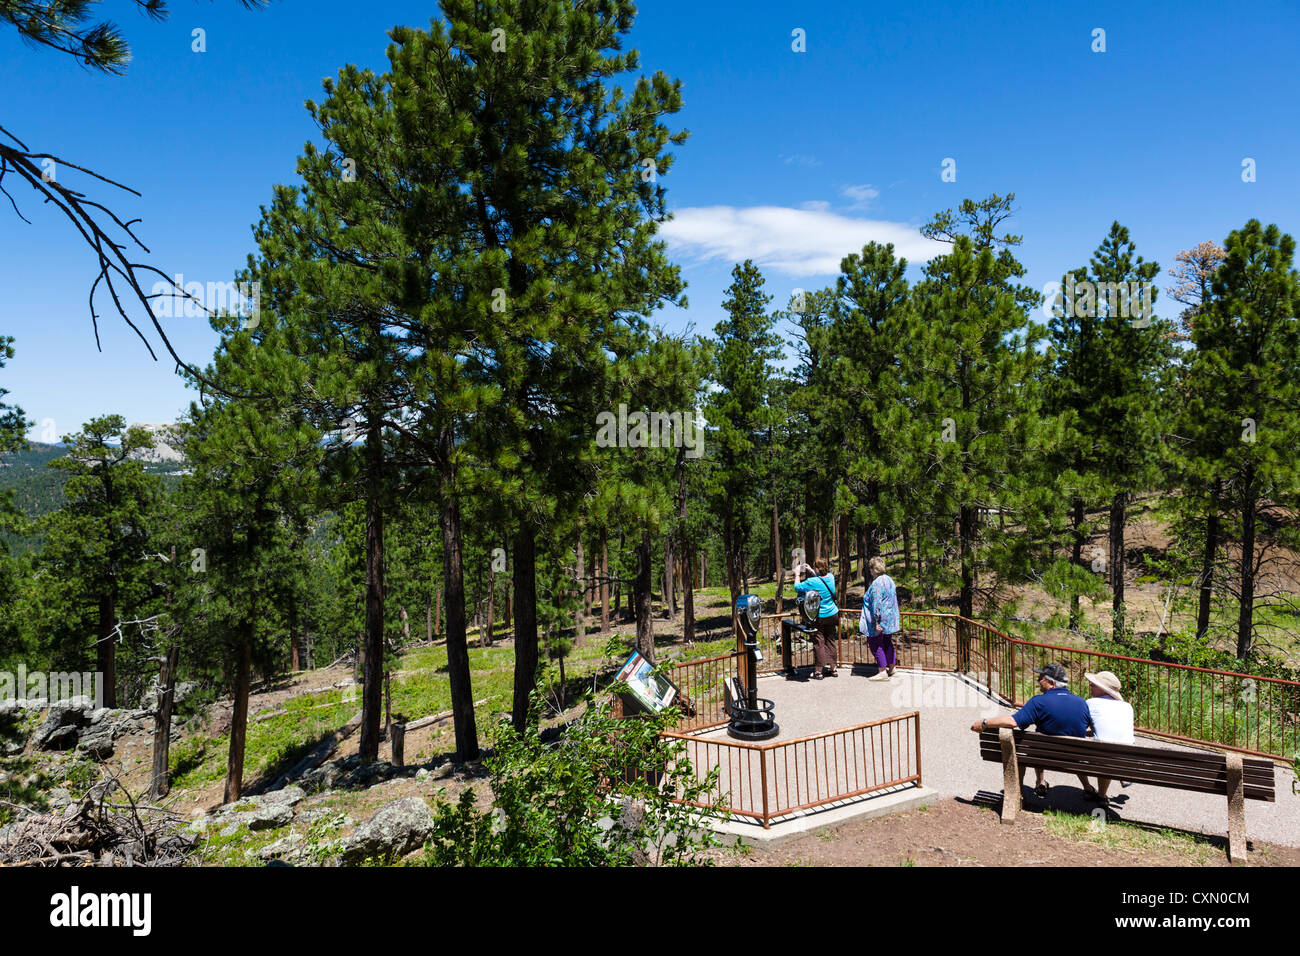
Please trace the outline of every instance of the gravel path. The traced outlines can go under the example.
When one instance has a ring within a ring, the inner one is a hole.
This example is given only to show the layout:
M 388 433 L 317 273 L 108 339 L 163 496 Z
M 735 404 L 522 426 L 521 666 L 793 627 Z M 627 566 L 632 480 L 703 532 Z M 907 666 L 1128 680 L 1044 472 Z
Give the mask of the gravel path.
M 977 736 L 969 727 L 977 719 L 1011 713 L 1011 709 L 990 700 L 982 691 L 950 674 L 898 671 L 891 682 L 868 682 L 868 669 L 840 667 L 839 676 L 818 681 L 763 677 L 759 683 L 759 695 L 772 700 L 781 732 L 773 741 L 787 740 L 919 710 L 923 784 L 944 794 L 971 801 L 981 794 L 1001 796 L 1001 765 L 980 759 Z M 1112 818 L 1222 836 L 1228 831 L 1226 797 L 1139 785 L 1121 789 L 1116 781 L 1110 790 Z M 1276 803 L 1246 800 L 1247 838 L 1300 847 L 1300 797 L 1292 791 L 1293 773 L 1279 766 L 1275 771 Z M 1085 800 L 1076 776 L 1048 772 L 1046 780 L 1050 789 L 1045 802 L 1029 794 L 1026 804 L 1088 814 L 1097 806 Z M 1141 744 L 1182 749 L 1164 740 L 1139 737 Z M 726 739 L 725 729 L 706 734 L 707 738 Z

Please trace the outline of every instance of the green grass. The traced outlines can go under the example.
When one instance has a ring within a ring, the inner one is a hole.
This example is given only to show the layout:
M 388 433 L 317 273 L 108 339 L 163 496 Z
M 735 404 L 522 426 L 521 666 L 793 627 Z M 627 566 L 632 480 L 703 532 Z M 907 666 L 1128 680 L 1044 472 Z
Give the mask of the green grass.
M 1094 816 L 1065 813 L 1061 811 L 1046 810 L 1043 815 L 1046 829 L 1049 835 L 1079 842 L 1084 842 L 1111 849 L 1172 853 L 1185 858 L 1186 862 L 1199 864 L 1213 862 L 1222 852 L 1212 845 L 1191 835 L 1166 829 L 1152 829 L 1122 822 L 1109 822 L 1102 824 Z

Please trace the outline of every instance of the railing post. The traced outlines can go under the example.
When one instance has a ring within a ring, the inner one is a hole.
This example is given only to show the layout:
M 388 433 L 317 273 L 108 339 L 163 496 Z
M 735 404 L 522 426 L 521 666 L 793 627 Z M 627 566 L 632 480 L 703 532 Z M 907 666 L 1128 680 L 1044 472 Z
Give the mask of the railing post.
M 923 787 L 922 770 L 921 745 L 921 739 L 919 715 L 919 710 L 912 714 L 914 730 L 916 760 L 917 784 L 918 788 Z
M 766 748 L 759 750 L 760 756 L 760 772 L 762 784 L 762 807 L 763 813 L 762 824 L 765 830 L 770 828 L 768 785 L 768 780 L 766 770 L 766 755 L 767 751 Z

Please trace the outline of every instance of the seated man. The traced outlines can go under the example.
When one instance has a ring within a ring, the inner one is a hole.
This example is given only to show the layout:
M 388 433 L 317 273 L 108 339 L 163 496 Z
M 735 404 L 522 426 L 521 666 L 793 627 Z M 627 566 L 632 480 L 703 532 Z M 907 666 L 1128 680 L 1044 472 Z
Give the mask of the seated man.
M 1051 663 L 1033 672 L 1038 676 L 1041 693 L 1033 697 L 1013 715 L 996 717 L 974 722 L 970 728 L 977 732 L 998 728 L 1023 729 L 1033 724 L 1038 733 L 1085 738 L 1092 721 L 1087 702 L 1068 690 L 1068 672 L 1059 663 Z M 1043 768 L 1036 768 L 1035 795 L 1043 799 L 1047 794 Z
M 1123 700 L 1120 680 L 1113 672 L 1104 671 L 1097 673 L 1085 673 L 1091 694 L 1086 703 L 1090 713 L 1095 739 L 1100 741 L 1129 744 L 1134 744 L 1134 713 L 1132 705 Z M 1102 807 L 1110 806 L 1107 793 L 1111 780 L 1099 777 L 1095 790 L 1085 775 L 1079 774 L 1087 798 L 1096 799 Z

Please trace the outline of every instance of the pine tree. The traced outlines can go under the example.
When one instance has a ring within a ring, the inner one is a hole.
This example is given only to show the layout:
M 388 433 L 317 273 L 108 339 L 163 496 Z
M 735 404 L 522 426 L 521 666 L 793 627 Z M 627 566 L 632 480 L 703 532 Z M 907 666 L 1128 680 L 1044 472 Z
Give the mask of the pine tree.
M 185 453 L 192 469 L 182 486 L 191 508 L 195 540 L 192 550 L 190 608 L 201 609 L 202 625 L 222 648 L 224 669 L 234 697 L 223 803 L 238 800 L 243 788 L 244 752 L 251 676 L 255 655 L 267 670 L 283 659 L 283 648 L 267 645 L 276 636 L 274 611 L 284 598 L 277 568 L 292 555 L 292 521 L 314 497 L 321 452 L 320 434 L 310 423 L 296 401 L 304 389 L 305 365 L 289 350 L 284 328 L 265 315 L 255 329 L 241 329 L 240 320 L 218 315 L 211 322 L 222 338 L 206 377 L 223 385 L 227 393 L 191 407 Z
M 150 526 L 161 484 L 134 456 L 155 444 L 146 429 L 128 426 L 120 415 L 108 415 L 90 420 L 79 433 L 62 437 L 69 454 L 51 462 L 51 466 L 67 473 L 64 508 L 48 517 L 44 526 L 46 543 L 39 563 L 68 586 L 68 598 L 85 607 L 95 607 L 94 665 L 102 681 L 104 707 L 118 706 L 117 649 L 124 636 L 119 625 L 122 611 L 131 609 L 139 598 L 141 558 L 149 549 Z
M 489 4 L 452 0 L 443 5 L 448 27 L 435 22 L 429 32 L 395 29 L 394 72 L 405 79 L 398 111 L 416 154 L 438 156 L 465 204 L 458 258 L 445 262 L 443 278 L 465 295 L 457 311 L 475 313 L 482 326 L 473 359 L 489 397 L 477 410 L 466 440 L 491 467 L 475 477 L 496 482 L 482 491 L 508 501 L 517 518 L 511 547 L 516 665 L 513 716 L 522 730 L 539 660 L 536 585 L 536 541 L 548 525 L 573 515 L 592 476 L 593 425 L 611 356 L 636 350 L 645 315 L 680 293 L 681 281 L 654 236 L 665 207 L 660 181 L 674 163 L 667 146 L 684 141 L 685 133 L 671 133 L 660 119 L 680 109 L 680 85 L 661 74 L 637 80 L 627 96 L 614 84 L 639 64 L 635 52 L 619 52 L 636 10 L 625 0 L 592 6 L 564 0 L 543 3 L 506 0 Z
M 920 412 L 928 417 L 932 479 L 938 511 L 957 517 L 961 585 L 958 613 L 973 619 L 980 569 L 1012 571 L 1016 544 L 993 528 L 981 531 L 981 512 L 991 509 L 1009 513 L 1022 524 L 1021 536 L 1040 534 L 1044 493 L 1035 489 L 1039 474 L 1034 462 L 1054 446 L 1059 437 L 1041 414 L 1040 376 L 1046 359 L 1036 346 L 1046 330 L 1029 319 L 1029 309 L 1038 304 L 1038 292 L 1013 282 L 1026 271 L 1009 250 L 1021 237 L 996 234 L 998 226 L 1011 214 L 1012 195 L 979 201 L 965 200 L 959 210 L 941 213 L 922 231 L 931 237 L 951 242 L 951 251 L 931 259 L 915 292 L 922 333 L 915 342 Z M 969 669 L 970 636 L 965 634 L 959 648 L 959 670 Z
M 1300 480 L 1294 449 L 1300 446 L 1300 429 L 1294 411 L 1300 401 L 1300 327 L 1294 318 L 1300 302 L 1300 280 L 1294 267 L 1295 240 L 1277 228 L 1251 219 L 1242 229 L 1232 232 L 1225 243 L 1226 257 L 1212 279 L 1210 301 L 1201 306 L 1191 332 L 1197 350 L 1189 372 L 1190 416 L 1197 421 L 1199 434 L 1191 450 L 1191 467 L 1202 477 L 1222 479 L 1224 509 L 1229 512 L 1240 544 L 1237 590 L 1238 608 L 1236 651 L 1241 660 L 1249 659 L 1254 646 L 1254 614 L 1262 553 L 1259 537 L 1260 516 L 1273 503 L 1294 501 Z
M 764 279 L 751 259 L 732 268 L 733 281 L 722 304 L 728 316 L 715 326 L 713 380 L 719 387 L 711 393 L 705 410 L 711 428 L 710 439 L 717 447 L 711 510 L 721 519 L 723 547 L 734 627 L 736 601 L 741 592 L 743 555 L 750 536 L 749 514 L 763 493 L 765 465 L 761 442 L 775 420 L 769 400 L 773 389 L 774 365 L 781 355 L 780 340 L 773 330 L 773 320 L 766 310 L 772 298 L 763 291 Z

